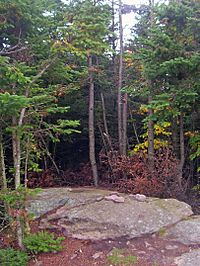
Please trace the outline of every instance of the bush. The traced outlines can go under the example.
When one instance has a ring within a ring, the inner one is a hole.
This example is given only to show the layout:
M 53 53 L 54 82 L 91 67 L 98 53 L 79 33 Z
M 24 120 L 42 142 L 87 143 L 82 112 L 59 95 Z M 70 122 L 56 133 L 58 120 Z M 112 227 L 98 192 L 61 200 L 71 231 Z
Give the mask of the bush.
M 28 256 L 25 252 L 12 249 L 13 248 L 8 248 L 6 249 L 1 249 L 0 252 L 0 265 L 3 266 L 26 266 L 28 263 Z
M 170 150 L 166 148 L 162 148 L 164 149 L 157 150 L 155 156 L 155 168 L 153 172 L 149 169 L 148 164 L 148 159 L 146 154 L 139 153 L 132 156 L 121 156 L 116 152 L 111 152 L 107 155 L 101 155 L 101 174 L 104 178 L 104 182 L 110 181 L 112 187 L 119 190 L 120 192 L 140 194 L 145 194 L 146 196 L 167 197 L 175 197 L 179 194 L 178 177 L 179 173 L 178 168 L 179 163 Z
M 56 252 L 61 250 L 62 248 L 63 247 L 59 244 L 65 239 L 64 237 L 60 237 L 56 238 L 55 237 L 53 233 L 49 233 L 45 231 L 40 231 L 42 232 L 26 235 L 23 241 L 23 243 L 26 248 L 28 252 L 35 254 L 43 252 Z

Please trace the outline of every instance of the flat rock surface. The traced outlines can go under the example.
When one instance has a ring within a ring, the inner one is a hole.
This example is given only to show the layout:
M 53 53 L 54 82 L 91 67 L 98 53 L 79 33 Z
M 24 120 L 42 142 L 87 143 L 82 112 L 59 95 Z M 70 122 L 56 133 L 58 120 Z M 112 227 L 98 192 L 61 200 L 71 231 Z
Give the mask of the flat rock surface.
M 108 265 L 108 258 L 111 251 L 117 247 L 127 254 L 131 254 L 137 258 L 136 266 L 200 266 L 200 216 L 194 216 L 190 206 L 183 202 L 178 201 L 174 199 L 166 199 L 150 198 L 143 195 L 129 195 L 116 192 L 91 188 L 78 188 L 74 189 L 66 188 L 50 188 L 44 190 L 34 198 L 30 199 L 27 203 L 28 211 L 41 218 L 34 221 L 38 223 L 40 229 L 47 229 L 54 230 L 60 234 L 67 236 L 65 241 L 66 249 L 61 253 L 44 256 L 39 257 L 44 266 L 56 265 L 61 266 L 78 266 L 93 265 L 97 266 Z M 30 266 L 36 265 L 31 262 Z
M 195 249 L 183 254 L 179 257 L 175 258 L 174 263 L 175 261 L 175 265 L 180 266 L 199 266 L 200 264 L 200 249 Z
M 102 197 L 110 195 L 110 191 L 103 190 L 99 190 L 88 188 L 78 189 L 80 188 L 75 188 L 73 189 L 65 187 L 66 188 L 53 188 L 43 189 L 37 196 L 32 199 L 29 200 L 27 208 L 29 212 L 34 214 L 36 218 L 40 217 L 40 216 L 61 206 L 65 205 L 69 207 L 69 208 L 83 204 L 89 203 L 91 201 L 101 199 Z
M 185 220 L 181 221 L 172 227 L 168 229 L 166 233 L 166 237 L 169 237 L 170 239 L 178 241 L 184 244 L 192 245 L 193 244 L 200 244 L 200 216 L 192 216 Z M 200 266 L 200 262 L 199 260 L 199 264 Z
M 41 228 L 52 228 L 49 221 L 53 221 L 54 227 L 64 231 L 66 235 L 82 239 L 87 239 L 98 240 L 111 238 L 124 237 L 132 238 L 141 236 L 147 234 L 157 232 L 164 227 L 172 225 L 193 214 L 190 206 L 183 202 L 180 202 L 174 199 L 169 199 L 147 198 L 143 203 L 127 195 L 121 193 L 117 194 L 120 198 L 120 202 L 111 201 L 106 200 L 107 196 L 115 194 L 113 192 L 104 190 L 86 188 L 80 189 L 58 188 L 54 188 L 52 189 L 47 189 L 40 193 L 36 198 L 29 201 L 28 210 L 33 213 L 38 217 L 53 209 L 58 208 L 56 212 L 41 220 Z

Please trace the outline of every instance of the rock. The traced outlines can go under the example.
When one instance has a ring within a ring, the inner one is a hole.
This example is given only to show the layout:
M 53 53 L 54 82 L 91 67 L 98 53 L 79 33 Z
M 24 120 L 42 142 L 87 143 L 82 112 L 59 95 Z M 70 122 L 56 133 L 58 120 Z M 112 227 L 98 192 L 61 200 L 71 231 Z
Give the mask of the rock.
M 187 253 L 182 254 L 181 256 L 176 258 L 174 261 L 174 263 L 178 266 L 199 266 L 200 264 L 200 249 L 195 249 L 197 250 L 193 250 Z
M 151 246 L 151 244 L 150 244 L 146 241 L 144 242 L 145 246 L 146 248 L 147 246 L 147 248 Z
M 96 259 L 100 258 L 103 254 L 103 252 L 97 252 L 91 257 L 94 259 Z
M 166 245 L 165 248 L 167 250 L 173 250 L 178 248 L 178 246 L 176 245 Z
M 42 261 L 40 261 L 36 260 L 34 265 L 37 266 L 42 266 L 43 265 Z
M 68 209 L 65 216 L 66 222 L 65 228 L 70 236 L 82 239 L 100 240 L 103 239 L 113 239 L 119 237 L 125 237 L 132 238 L 141 236 L 145 234 L 157 232 L 158 231 L 165 226 L 171 225 L 187 217 L 192 214 L 190 206 L 182 202 L 180 202 L 174 199 L 159 199 L 147 202 L 132 201 L 127 199 L 123 204 L 116 204 L 112 201 L 105 201 L 95 202 L 87 205 L 78 206 L 72 209 Z
M 183 244 L 189 245 L 194 244 L 200 244 L 200 215 L 198 216 L 193 216 L 189 218 L 186 220 L 180 222 L 173 226 L 169 229 L 168 228 L 167 233 L 166 237 L 179 242 Z
M 43 191 L 34 199 L 30 199 L 28 203 L 29 207 L 29 212 L 35 212 L 35 214 L 40 216 L 53 208 L 57 208 L 59 204 L 66 200 L 66 204 L 55 211 L 57 212 L 47 215 L 46 219 L 41 219 L 41 225 L 45 230 L 45 226 L 55 226 L 59 230 L 61 230 L 63 234 L 81 239 L 101 240 L 102 239 L 115 239 L 119 237 L 133 238 L 142 236 L 146 234 L 152 234 L 158 232 L 164 227 L 173 225 L 193 214 L 190 206 L 183 202 L 178 201 L 174 199 L 161 199 L 148 197 L 148 201 L 144 200 L 146 196 L 142 195 L 138 197 L 143 200 L 131 200 L 130 196 L 121 193 L 118 195 L 109 191 L 90 188 L 74 189 L 71 191 L 65 188 L 50 188 Z M 99 201 L 98 198 L 104 198 Z
M 76 259 L 75 258 L 79 255 L 75 253 L 76 254 L 73 254 L 70 258 L 70 260 Z
M 147 197 L 146 196 L 142 194 L 138 194 L 134 195 L 130 194 L 129 196 L 130 196 L 135 199 L 139 201 L 143 202 L 147 200 Z
M 35 218 L 37 218 L 45 214 L 50 211 L 55 209 L 65 204 L 66 207 L 70 208 L 78 205 L 85 204 L 92 201 L 96 201 L 97 199 L 101 198 L 101 201 L 104 197 L 105 196 L 110 195 L 110 191 L 102 190 L 98 190 L 91 188 L 86 188 L 80 189 L 76 188 L 72 189 L 70 188 L 65 187 L 61 188 L 52 188 L 44 189 L 33 198 L 30 198 L 27 203 L 27 208 L 28 212 L 34 214 Z
M 113 194 L 109 196 L 105 196 L 104 198 L 106 199 L 104 200 L 111 201 L 118 203 L 124 203 L 125 201 L 125 199 L 121 196 L 115 195 L 117 194 Z

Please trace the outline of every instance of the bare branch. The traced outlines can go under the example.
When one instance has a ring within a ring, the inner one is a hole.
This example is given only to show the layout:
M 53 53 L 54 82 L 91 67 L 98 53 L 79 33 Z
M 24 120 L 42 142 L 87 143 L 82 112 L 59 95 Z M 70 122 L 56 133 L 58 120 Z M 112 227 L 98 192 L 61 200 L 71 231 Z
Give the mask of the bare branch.
M 17 46 L 16 44 L 15 48 L 13 47 L 7 50 L 8 51 L 4 50 L 1 50 L 0 53 L 1 56 L 4 56 L 20 52 L 24 50 L 27 50 L 29 48 L 26 46 L 22 47 L 16 50 L 14 50 Z

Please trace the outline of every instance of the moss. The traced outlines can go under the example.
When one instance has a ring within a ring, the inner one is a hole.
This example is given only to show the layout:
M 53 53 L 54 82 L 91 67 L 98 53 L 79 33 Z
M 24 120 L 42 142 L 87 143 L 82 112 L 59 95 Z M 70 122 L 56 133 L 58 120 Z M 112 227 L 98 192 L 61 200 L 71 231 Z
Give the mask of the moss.
M 161 237 L 163 237 L 167 235 L 167 229 L 166 228 L 162 228 L 158 231 L 158 235 Z
M 127 266 L 132 265 L 137 262 L 137 257 L 133 255 L 128 254 L 127 256 L 126 254 L 126 250 L 124 249 L 118 249 L 114 248 L 111 253 L 107 258 L 109 262 L 110 263 L 114 266 L 120 266 L 122 265 Z

